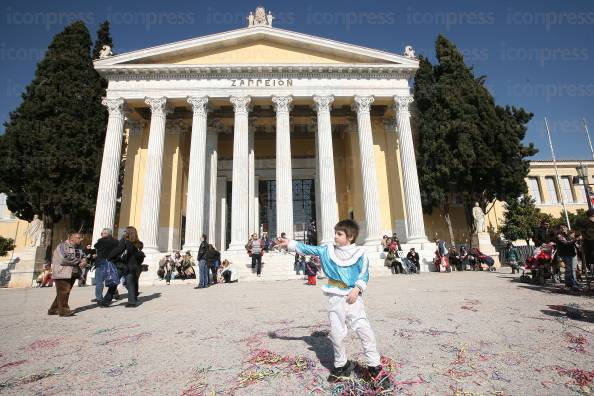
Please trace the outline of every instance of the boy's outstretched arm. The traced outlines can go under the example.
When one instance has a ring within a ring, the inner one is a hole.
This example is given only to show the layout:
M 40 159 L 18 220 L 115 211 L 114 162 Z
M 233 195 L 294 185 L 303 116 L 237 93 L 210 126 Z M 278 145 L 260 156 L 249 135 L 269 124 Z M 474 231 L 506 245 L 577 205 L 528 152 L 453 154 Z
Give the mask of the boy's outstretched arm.
M 300 253 L 300 254 L 320 256 L 321 254 L 322 248 L 318 246 L 314 246 L 305 244 L 297 241 L 283 238 L 278 238 L 278 242 L 276 246 L 282 248 L 286 248 L 290 251 L 296 251 Z

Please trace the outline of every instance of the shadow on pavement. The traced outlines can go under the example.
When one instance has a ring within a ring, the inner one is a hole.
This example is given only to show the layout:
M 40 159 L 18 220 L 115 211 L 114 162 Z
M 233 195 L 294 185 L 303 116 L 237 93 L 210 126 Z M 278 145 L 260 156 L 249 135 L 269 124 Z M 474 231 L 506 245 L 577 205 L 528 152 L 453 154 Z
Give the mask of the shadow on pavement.
M 156 298 L 160 298 L 162 294 L 160 293 L 154 293 L 149 295 L 143 295 L 139 296 L 137 300 L 139 304 L 137 305 L 141 305 Z M 72 310 L 74 314 L 77 314 L 88 310 L 95 309 L 95 308 L 99 309 L 101 307 L 97 303 L 93 303 L 84 306 L 78 307 Z M 115 304 L 118 300 L 114 301 L 111 306 L 115 306 L 124 305 L 127 301 L 127 293 L 121 293 L 120 296 L 120 304 Z
M 578 321 L 590 323 L 594 323 L 594 310 L 586 310 L 579 308 L 567 305 L 548 305 L 549 310 L 541 310 L 542 313 L 549 316 L 558 317 L 566 317 Z
M 269 332 L 268 336 L 273 339 L 296 341 L 303 341 L 309 345 L 309 349 L 315 352 L 317 358 L 322 366 L 329 370 L 332 370 L 334 366 L 333 357 L 333 349 L 331 340 L 328 337 L 328 331 L 314 331 L 311 335 L 298 337 L 284 336 L 279 335 L 275 332 Z

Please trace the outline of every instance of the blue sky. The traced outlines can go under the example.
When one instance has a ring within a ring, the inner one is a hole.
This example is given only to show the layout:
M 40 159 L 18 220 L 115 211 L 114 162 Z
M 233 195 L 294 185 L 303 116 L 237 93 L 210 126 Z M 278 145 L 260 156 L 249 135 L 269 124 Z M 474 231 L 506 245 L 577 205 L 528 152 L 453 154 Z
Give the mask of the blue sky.
M 464 52 L 467 63 L 473 65 L 477 75 L 487 75 L 487 83 L 498 103 L 521 106 L 535 114 L 525 141 L 534 142 L 540 150 L 535 159 L 551 159 L 543 118 L 549 117 L 557 159 L 592 159 L 581 121 L 585 117 L 594 135 L 594 2 L 573 0 L 555 1 L 422 1 L 320 1 L 305 0 L 301 1 L 261 1 L 262 5 L 273 12 L 277 27 L 402 54 L 405 45 L 412 45 L 418 53 L 434 58 L 434 40 L 442 32 Z M 0 121 L 5 121 L 20 102 L 20 94 L 33 77 L 36 65 L 54 35 L 77 18 L 86 22 L 94 37 L 99 24 L 106 19 L 111 20 L 114 49 L 117 53 L 233 29 L 245 26 L 245 16 L 259 4 L 246 1 L 159 1 L 153 0 L 131 1 L 26 1 L 4 0 L 0 9 Z

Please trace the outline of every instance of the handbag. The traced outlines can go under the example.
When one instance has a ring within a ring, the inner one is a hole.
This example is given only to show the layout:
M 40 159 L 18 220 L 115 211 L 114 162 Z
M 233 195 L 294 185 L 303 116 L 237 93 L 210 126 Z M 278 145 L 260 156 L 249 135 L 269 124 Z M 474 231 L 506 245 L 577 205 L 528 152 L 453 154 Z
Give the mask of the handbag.
M 104 277 L 104 282 L 106 287 L 111 287 L 116 286 L 118 285 L 120 280 L 120 276 L 116 267 L 111 261 L 107 261 L 106 264 L 105 272 Z

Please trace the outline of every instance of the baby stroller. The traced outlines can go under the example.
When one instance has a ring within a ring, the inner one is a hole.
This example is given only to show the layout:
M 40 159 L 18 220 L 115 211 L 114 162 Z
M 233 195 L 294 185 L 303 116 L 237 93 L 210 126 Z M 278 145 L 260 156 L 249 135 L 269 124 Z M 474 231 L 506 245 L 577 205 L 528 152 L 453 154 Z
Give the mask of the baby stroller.
M 483 253 L 477 248 L 473 248 L 472 250 L 472 254 L 475 258 L 479 265 L 485 265 L 487 266 L 487 270 L 488 272 L 492 272 L 496 271 L 495 267 L 494 266 L 495 262 L 493 258 L 490 256 Z
M 551 279 L 556 283 L 554 267 L 554 262 L 556 251 L 555 246 L 552 242 L 547 244 L 544 244 L 534 250 L 533 255 L 526 260 L 526 264 L 524 270 L 530 270 L 531 280 L 534 283 L 543 285 L 547 279 Z M 523 272 L 521 279 L 525 279 L 525 275 Z
M 412 261 L 407 258 L 403 251 L 397 251 L 398 256 L 402 265 L 404 275 L 405 274 L 417 274 L 418 270 L 416 266 Z

